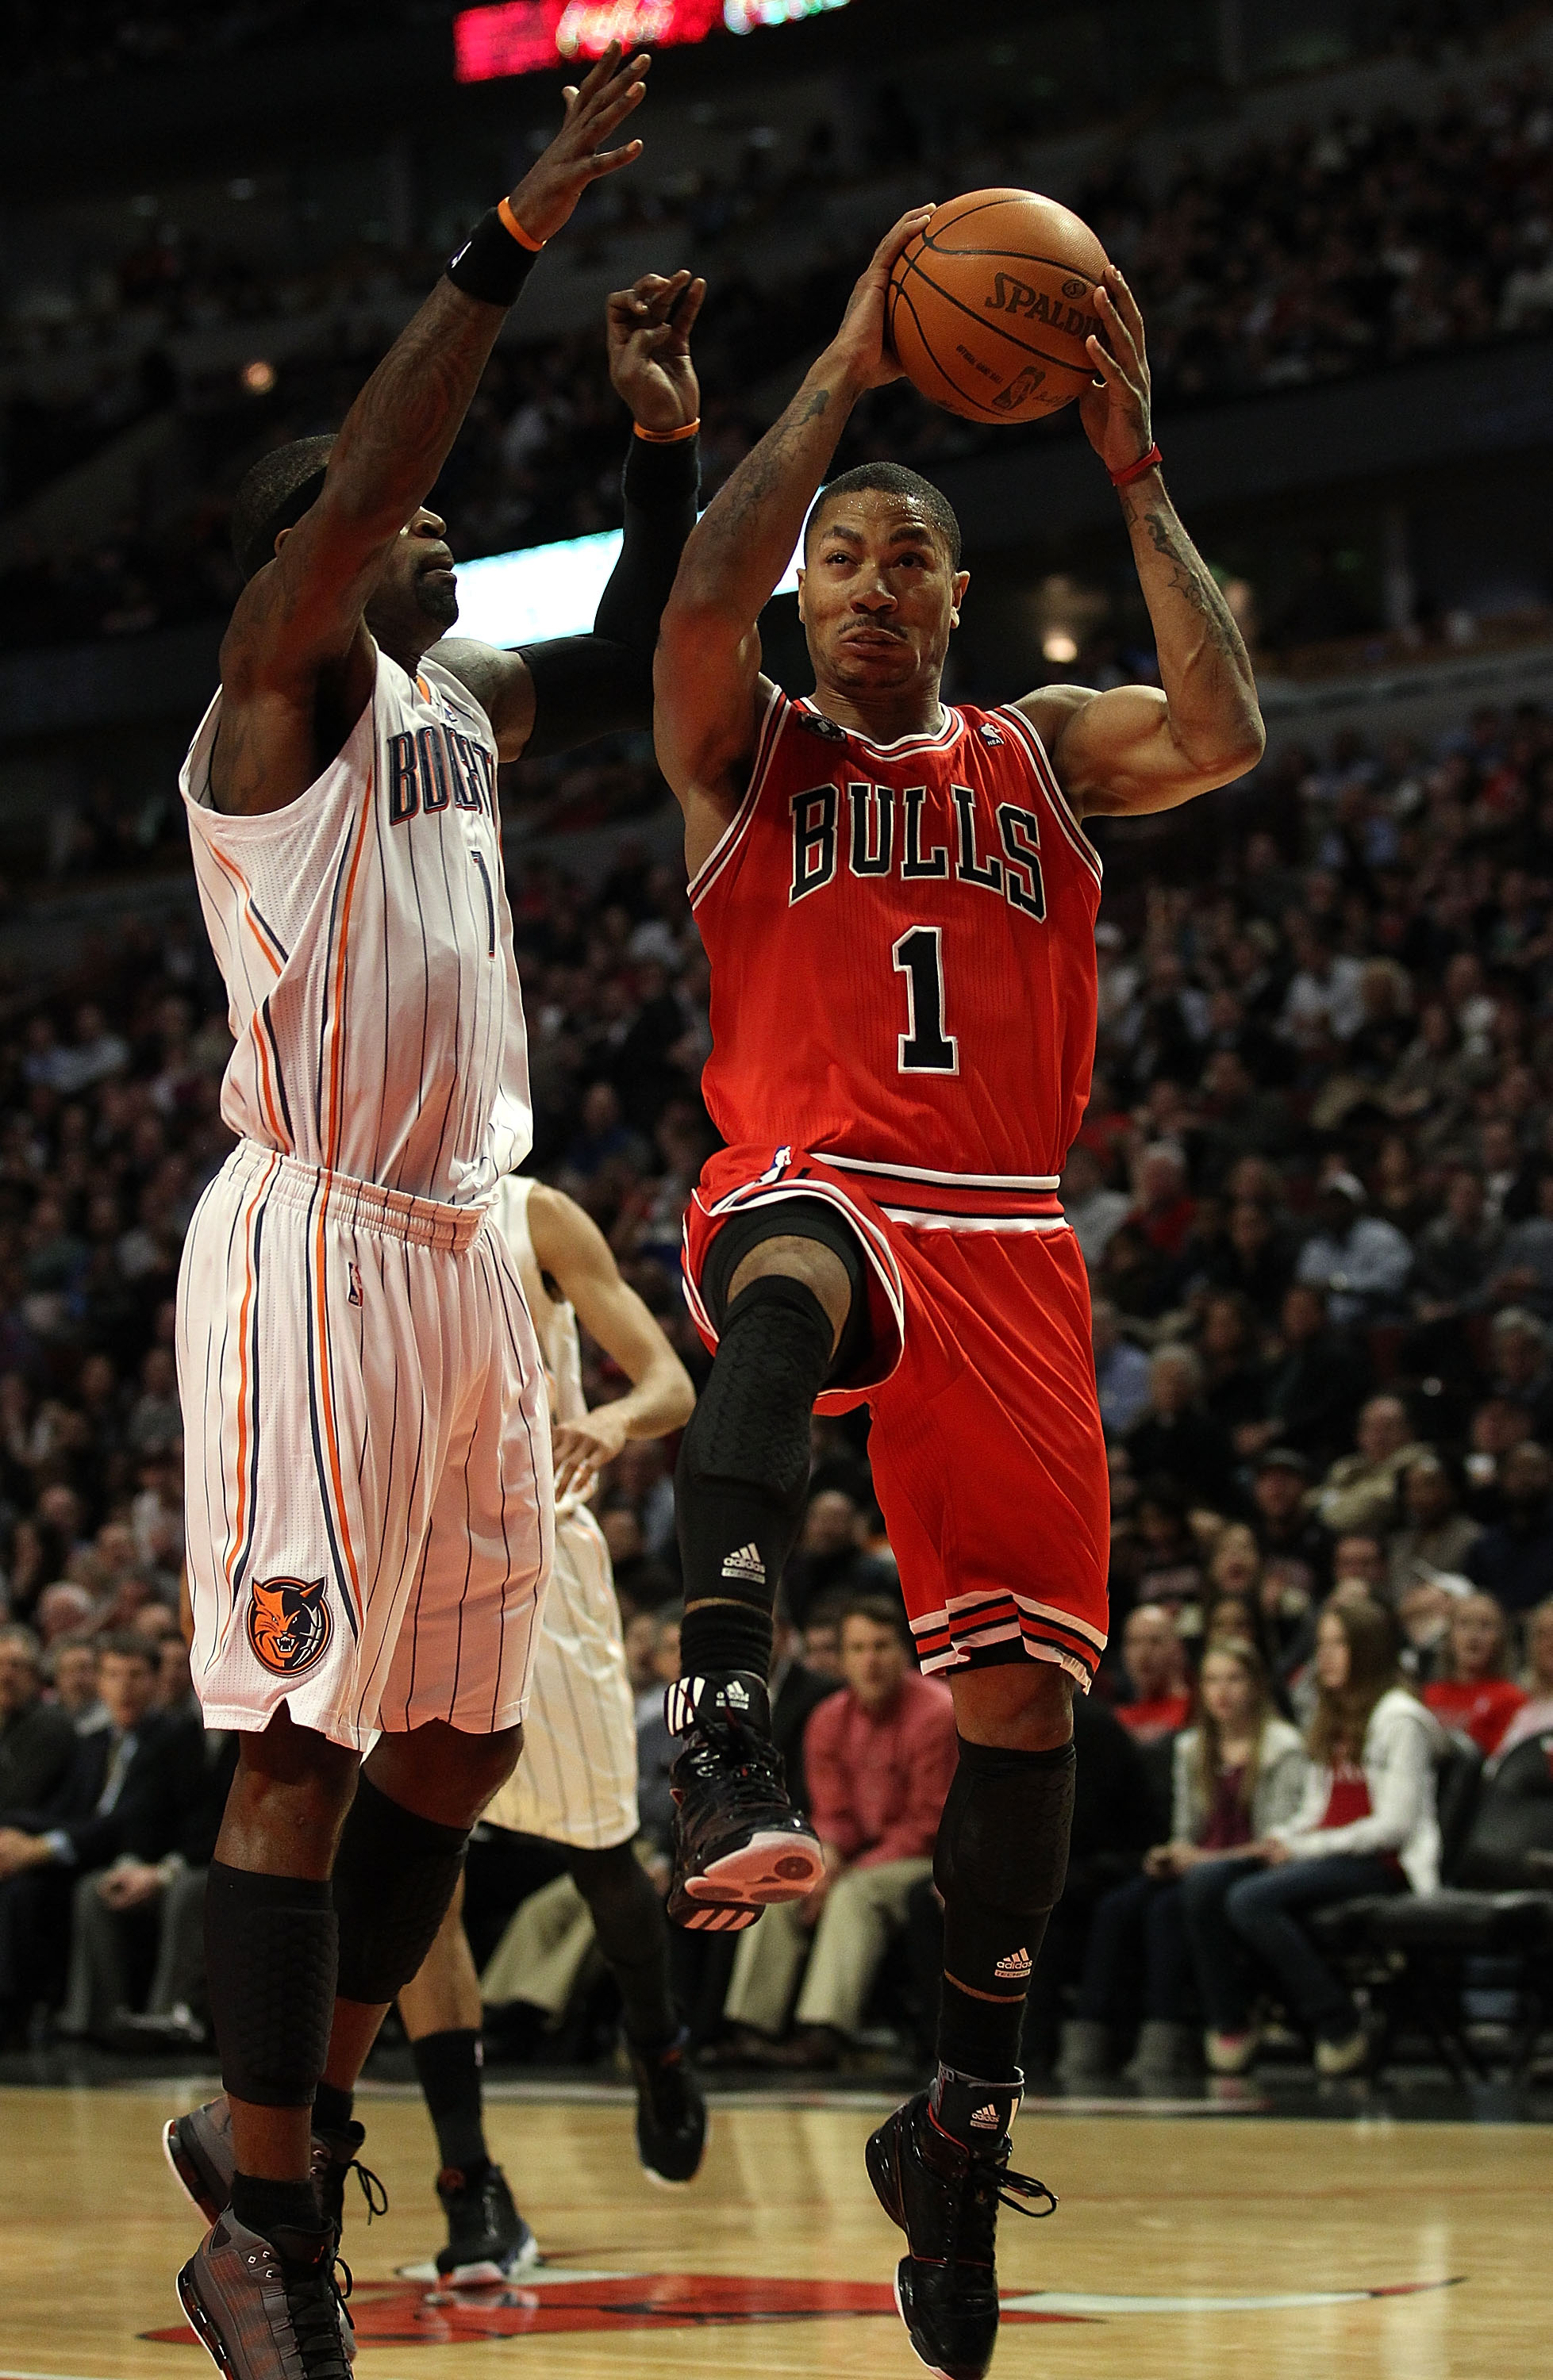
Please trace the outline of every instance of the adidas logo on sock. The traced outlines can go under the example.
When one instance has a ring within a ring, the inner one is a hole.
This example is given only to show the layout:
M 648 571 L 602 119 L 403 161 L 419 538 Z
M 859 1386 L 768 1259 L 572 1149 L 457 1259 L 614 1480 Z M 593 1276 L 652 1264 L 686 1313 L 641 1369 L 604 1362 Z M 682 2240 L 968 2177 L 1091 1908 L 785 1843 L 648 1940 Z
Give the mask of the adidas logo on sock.
M 997 1961 L 994 1971 L 995 1977 L 1005 1980 L 1027 1981 L 1032 1973 L 1032 1960 L 1027 1949 L 1022 1948 Z
M 764 1585 L 766 1579 L 766 1567 L 758 1548 L 752 1542 L 727 1555 L 722 1565 L 722 1576 L 728 1579 L 746 1580 Z
M 984 2131 L 1002 2131 L 1002 2122 L 999 2111 L 993 2103 L 986 2103 L 972 2112 L 967 2120 L 972 2128 Z

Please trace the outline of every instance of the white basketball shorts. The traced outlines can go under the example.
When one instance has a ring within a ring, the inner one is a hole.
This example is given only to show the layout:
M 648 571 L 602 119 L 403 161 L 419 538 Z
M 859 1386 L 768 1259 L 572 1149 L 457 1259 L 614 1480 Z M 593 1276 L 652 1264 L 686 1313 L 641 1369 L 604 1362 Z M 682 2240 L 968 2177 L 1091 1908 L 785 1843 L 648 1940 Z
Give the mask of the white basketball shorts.
M 192 1670 L 208 1728 L 262 1730 L 284 1701 L 296 1722 L 354 1748 L 437 1718 L 471 1734 L 500 1730 L 520 1720 L 555 1534 L 548 1418 L 540 1356 L 514 1265 L 482 1209 L 454 1208 L 332 1175 L 244 1141 L 201 1197 L 186 1238 L 178 1284 L 177 1354 L 186 1443 L 187 1548 L 195 1630 Z
M 620 1618 L 607 1546 L 591 1512 L 568 1501 L 557 1515 L 554 1565 L 535 1652 L 521 1760 L 483 1815 L 490 1823 L 577 1849 L 604 1850 L 630 1840 L 638 1830 L 636 1731 Z

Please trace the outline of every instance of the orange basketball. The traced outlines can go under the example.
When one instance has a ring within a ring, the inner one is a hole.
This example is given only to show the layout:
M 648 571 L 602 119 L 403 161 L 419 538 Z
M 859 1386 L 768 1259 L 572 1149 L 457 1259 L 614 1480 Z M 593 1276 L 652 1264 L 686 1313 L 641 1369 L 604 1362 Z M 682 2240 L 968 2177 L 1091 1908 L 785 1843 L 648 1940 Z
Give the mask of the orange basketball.
M 989 423 L 1021 423 L 1055 411 L 1073 400 L 1094 375 L 1083 340 L 1101 329 L 1094 302 L 1096 284 L 1108 261 L 1097 237 L 1077 215 L 1046 196 L 1019 189 L 993 188 L 966 194 L 936 209 L 925 229 L 908 245 L 893 267 L 887 306 L 888 336 L 904 370 L 923 396 L 960 416 Z

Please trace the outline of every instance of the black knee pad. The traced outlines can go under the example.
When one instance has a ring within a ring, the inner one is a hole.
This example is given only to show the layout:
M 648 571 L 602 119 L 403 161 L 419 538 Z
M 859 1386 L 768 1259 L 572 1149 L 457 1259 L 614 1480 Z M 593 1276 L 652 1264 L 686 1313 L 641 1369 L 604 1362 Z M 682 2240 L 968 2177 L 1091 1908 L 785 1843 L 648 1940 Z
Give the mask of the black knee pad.
M 1046 1915 L 1060 1899 L 1066 1879 L 1077 1757 L 1072 1742 L 1034 1754 L 977 1744 L 960 1738 L 957 1771 L 946 1801 L 935 1848 L 934 1879 L 948 1906 L 953 1897 L 1021 1918 Z
M 810 1415 L 830 1364 L 833 1327 L 820 1300 L 807 1285 L 785 1275 L 760 1276 L 732 1300 L 722 1323 L 716 1361 L 681 1441 L 678 1474 L 687 1486 L 735 1486 L 762 1495 L 778 1508 L 801 1507 L 810 1465 Z
M 333 1876 L 334 1902 L 339 1925 L 338 1996 L 370 2005 L 391 2002 L 419 1972 L 454 1894 L 468 1844 L 468 1830 L 446 1827 L 420 1816 L 386 1797 L 363 1773 L 342 1834 Z
M 310 2106 L 326 2059 L 336 1995 L 336 1923 L 328 1883 L 251 1873 L 213 1861 L 207 1875 L 205 1895 L 207 1989 L 227 2094 L 255 2106 L 290 2107 Z

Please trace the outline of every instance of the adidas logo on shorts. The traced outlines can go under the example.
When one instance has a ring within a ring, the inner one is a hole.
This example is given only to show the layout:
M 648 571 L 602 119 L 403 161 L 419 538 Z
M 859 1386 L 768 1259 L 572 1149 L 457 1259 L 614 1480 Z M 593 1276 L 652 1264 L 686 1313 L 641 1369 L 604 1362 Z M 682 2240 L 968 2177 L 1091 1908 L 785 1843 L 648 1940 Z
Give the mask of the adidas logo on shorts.
M 767 1578 L 765 1565 L 757 1547 L 752 1542 L 727 1555 L 722 1565 L 722 1576 L 728 1579 L 747 1580 L 763 1585 Z
M 1001 2131 L 1002 2126 L 999 2111 L 993 2103 L 986 2103 L 972 2112 L 968 2119 L 971 2128 L 985 2131 Z
M 997 1961 L 994 1970 L 995 1976 L 999 1979 L 1017 1981 L 1028 1981 L 1032 1972 L 1032 1960 L 1027 1949 L 1021 1948 Z

